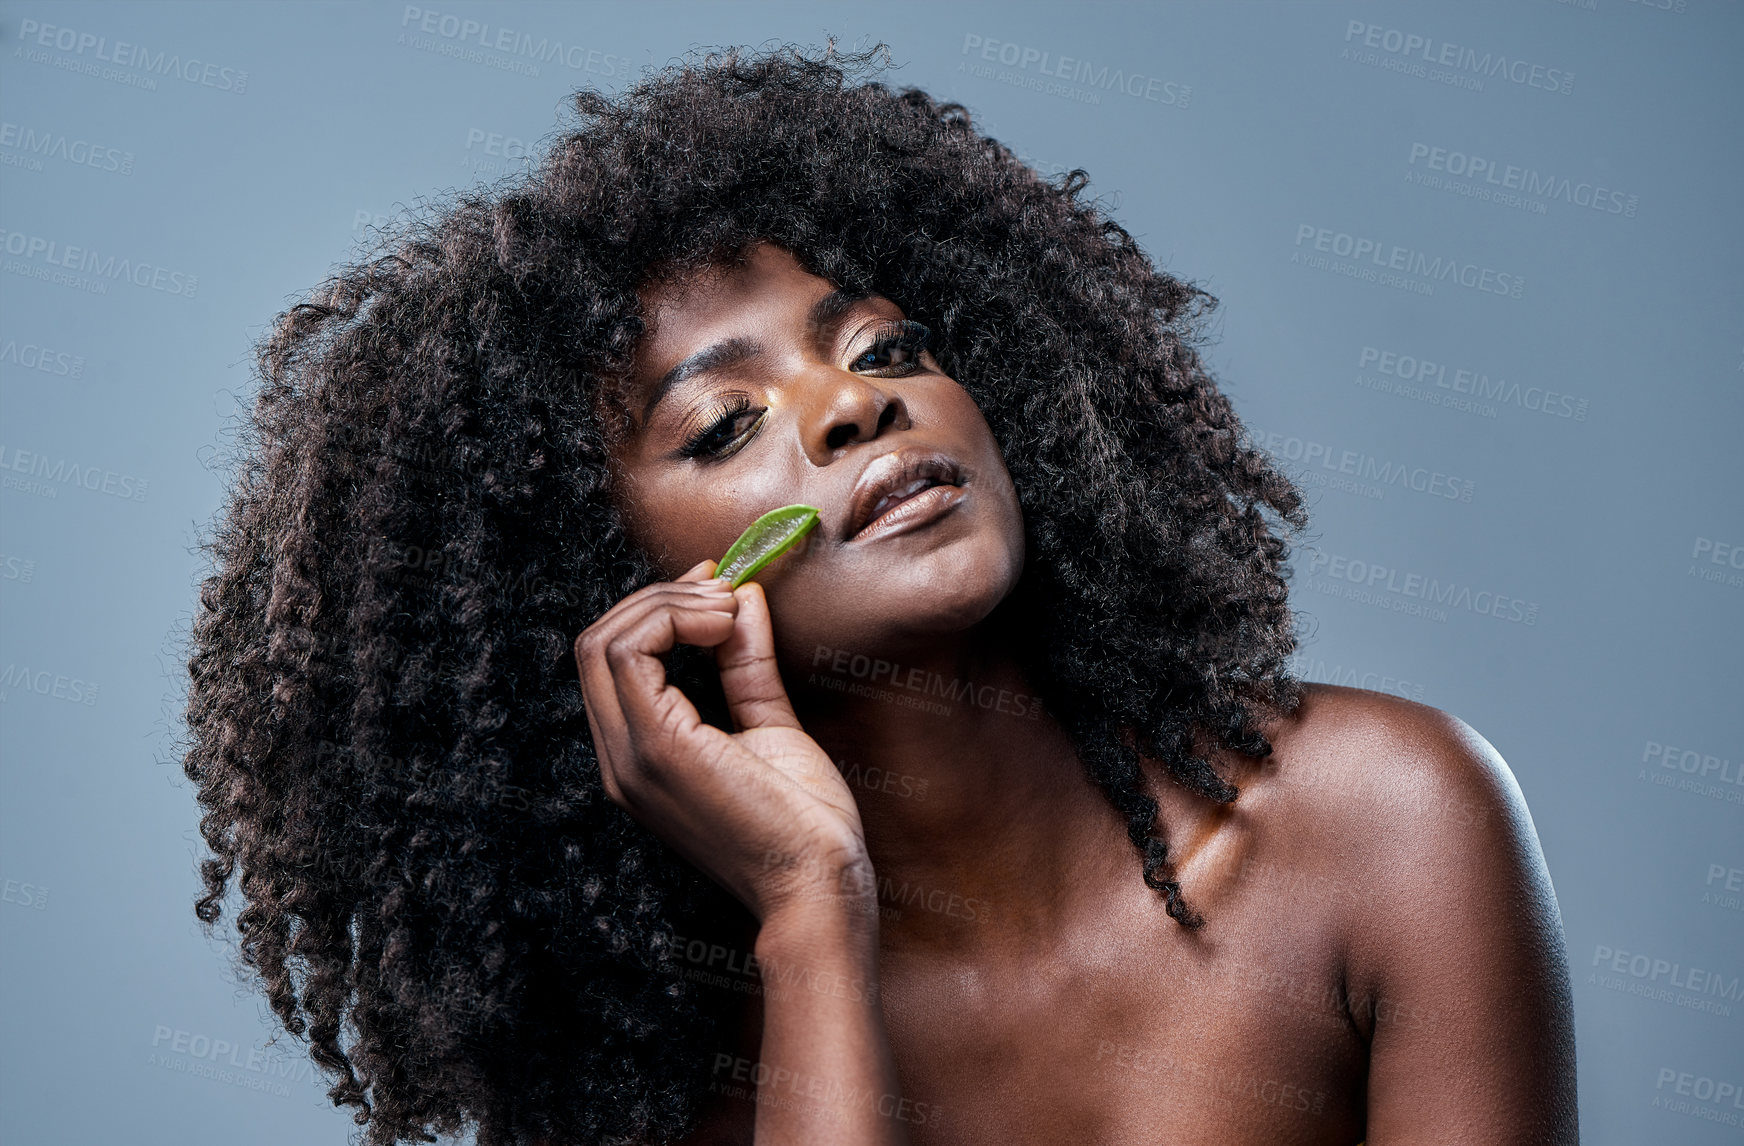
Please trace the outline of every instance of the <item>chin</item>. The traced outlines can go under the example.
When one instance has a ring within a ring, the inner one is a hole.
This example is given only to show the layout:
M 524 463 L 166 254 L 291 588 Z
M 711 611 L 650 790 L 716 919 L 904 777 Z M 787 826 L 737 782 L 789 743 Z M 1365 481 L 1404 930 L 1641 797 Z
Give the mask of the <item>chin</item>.
M 1004 538 L 981 533 L 938 548 L 922 550 L 905 559 L 857 563 L 855 568 L 819 578 L 807 591 L 816 594 L 811 604 L 786 614 L 795 621 L 800 614 L 817 623 L 817 634 L 793 632 L 810 648 L 814 635 L 817 643 L 855 648 L 871 655 L 924 643 L 928 637 L 943 637 L 963 632 L 985 620 L 1016 586 L 1022 569 L 1021 533 L 1015 549 Z M 783 629 L 780 602 L 770 602 Z
M 899 589 L 912 608 L 890 610 L 896 631 L 906 636 L 959 633 L 985 620 L 1016 586 L 1021 570 L 1021 554 L 1015 559 L 1003 550 L 997 553 L 953 552 L 947 550 L 936 555 L 947 560 L 918 563 L 897 581 Z

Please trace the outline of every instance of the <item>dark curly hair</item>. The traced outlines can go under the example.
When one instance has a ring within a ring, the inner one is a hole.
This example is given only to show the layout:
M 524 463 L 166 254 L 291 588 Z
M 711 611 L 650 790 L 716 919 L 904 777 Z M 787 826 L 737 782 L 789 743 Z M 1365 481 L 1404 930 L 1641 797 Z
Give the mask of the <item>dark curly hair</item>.
M 674 936 L 728 935 L 749 913 L 604 796 L 571 650 L 575 635 L 627 594 L 663 575 L 628 539 L 608 487 L 607 450 L 625 424 L 622 387 L 643 327 L 637 290 L 653 273 L 713 266 L 766 239 L 833 284 L 886 295 L 934 330 L 937 361 L 977 401 L 1005 455 L 1024 515 L 1029 561 L 1011 601 L 1037 633 L 1026 668 L 1142 853 L 1142 876 L 1182 925 L 1199 925 L 1173 878 L 1140 752 L 1196 793 L 1225 802 L 1237 792 L 1207 761 L 1214 746 L 1259 757 L 1271 752 L 1261 726 L 1298 703 L 1281 534 L 1304 523 L 1298 493 L 1251 444 L 1195 351 L 1214 297 L 1155 268 L 1126 230 L 1077 197 L 1089 181 L 1081 168 L 1050 182 L 973 126 L 965 107 L 861 77 L 885 45 L 848 55 L 827 49 L 719 50 L 648 75 L 617 98 L 576 93 L 577 124 L 552 137 L 527 170 L 425 206 L 279 318 L 257 347 L 260 393 L 238 432 L 226 505 L 204 543 L 212 561 L 190 637 L 185 768 L 203 809 L 200 920 L 213 925 L 235 880 L 241 956 L 375 1146 L 475 1129 L 479 1144 L 663 1140 L 695 1123 L 712 1051 L 745 1000 L 686 979 Z M 705 651 L 680 646 L 670 672 L 711 722 L 730 728 Z

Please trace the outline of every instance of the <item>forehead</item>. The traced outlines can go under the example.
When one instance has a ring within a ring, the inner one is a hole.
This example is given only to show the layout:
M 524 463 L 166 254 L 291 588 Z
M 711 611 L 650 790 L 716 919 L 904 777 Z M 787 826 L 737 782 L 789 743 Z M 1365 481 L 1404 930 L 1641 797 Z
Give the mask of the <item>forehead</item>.
M 637 349 L 636 374 L 639 382 L 657 378 L 694 347 L 714 340 L 711 335 L 726 336 L 725 326 L 775 321 L 803 313 L 815 299 L 833 289 L 829 281 L 807 272 L 790 252 L 767 242 L 752 247 L 736 265 L 717 264 L 652 281 L 639 290 L 647 330 Z

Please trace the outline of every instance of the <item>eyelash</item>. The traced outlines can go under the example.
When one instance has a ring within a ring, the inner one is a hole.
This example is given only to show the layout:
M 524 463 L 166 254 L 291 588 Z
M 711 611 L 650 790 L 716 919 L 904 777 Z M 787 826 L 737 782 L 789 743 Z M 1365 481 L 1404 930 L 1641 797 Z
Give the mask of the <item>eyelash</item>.
M 716 435 L 732 425 L 752 408 L 748 397 L 741 393 L 735 393 L 708 414 L 704 428 L 688 437 L 679 450 L 680 455 L 687 458 L 694 458 L 717 455 L 721 452 L 720 448 L 710 448 L 710 442 Z
M 932 334 L 930 328 L 921 323 L 911 320 L 899 320 L 883 323 L 877 329 L 880 335 L 867 350 L 860 356 L 899 347 L 908 349 L 911 356 L 906 368 L 901 374 L 879 374 L 873 376 L 884 377 L 902 377 L 914 373 L 920 366 L 918 355 L 930 345 Z
M 907 349 L 909 360 L 890 369 L 899 369 L 901 373 L 870 373 L 876 377 L 907 377 L 921 369 L 919 354 L 930 345 L 932 333 L 929 327 L 912 320 L 896 320 L 878 326 L 879 335 L 872 344 L 855 359 L 856 364 L 868 354 L 884 354 L 894 349 Z M 749 398 L 741 392 L 730 395 L 705 417 L 703 428 L 688 437 L 680 448 L 680 455 L 687 458 L 715 457 L 722 455 L 725 443 L 714 444 L 717 435 L 728 429 L 752 409 Z

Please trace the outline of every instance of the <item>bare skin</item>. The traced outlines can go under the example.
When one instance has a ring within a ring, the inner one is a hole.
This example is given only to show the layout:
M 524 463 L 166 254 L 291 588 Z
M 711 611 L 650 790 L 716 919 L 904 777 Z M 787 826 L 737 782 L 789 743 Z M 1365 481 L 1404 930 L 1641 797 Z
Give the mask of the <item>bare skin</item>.
M 633 533 L 672 578 L 629 595 L 577 639 L 577 662 L 608 794 L 746 903 L 760 927 L 742 943 L 762 964 L 765 991 L 749 996 L 737 1044 L 721 1048 L 704 1122 L 686 1143 L 1107 1143 L 1575 1143 L 1574 1047 L 1567 967 L 1555 899 L 1525 802 L 1500 755 L 1461 721 L 1425 706 L 1362 690 L 1310 685 L 1299 711 L 1271 728 L 1271 758 L 1218 757 L 1240 800 L 1217 806 L 1150 772 L 1181 885 L 1208 924 L 1187 932 L 1143 883 L 1121 819 L 1088 780 L 1062 727 L 1043 710 L 1009 650 L 1019 636 L 998 611 L 1024 568 L 1022 516 L 998 447 L 974 403 L 927 352 L 879 342 L 904 312 L 887 298 L 848 300 L 821 326 L 807 313 L 832 287 L 768 243 L 738 268 L 645 288 L 652 323 L 633 372 L 635 426 L 613 453 L 614 484 Z M 944 452 L 961 466 L 962 487 L 914 499 L 935 513 L 906 527 L 849 537 L 853 486 L 874 457 L 911 446 Z M 822 510 L 814 536 L 734 592 L 709 579 L 717 556 L 763 511 L 800 501 Z M 711 729 L 664 676 L 658 656 L 680 641 L 715 649 L 736 732 Z M 992 688 L 943 715 L 892 700 L 928 673 Z M 728 337 L 760 342 L 760 352 L 676 383 L 641 417 L 670 368 Z M 892 665 L 873 696 L 855 692 L 852 653 Z M 712 415 L 733 391 L 750 407 L 719 424 Z M 713 423 L 702 455 L 679 450 Z

